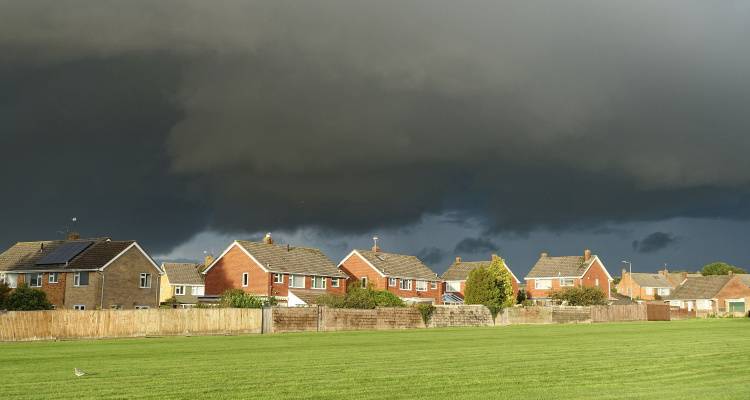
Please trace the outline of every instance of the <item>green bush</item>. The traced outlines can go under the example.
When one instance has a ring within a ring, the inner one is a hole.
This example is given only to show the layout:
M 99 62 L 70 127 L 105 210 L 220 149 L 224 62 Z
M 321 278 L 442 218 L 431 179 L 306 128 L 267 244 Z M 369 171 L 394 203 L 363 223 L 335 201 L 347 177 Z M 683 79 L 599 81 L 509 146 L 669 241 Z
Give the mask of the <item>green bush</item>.
M 261 308 L 265 305 L 269 305 L 269 301 L 260 298 L 247 293 L 240 289 L 231 289 L 224 292 L 221 297 L 220 303 L 223 307 L 234 308 Z
M 343 308 L 368 309 L 374 309 L 376 306 L 376 304 L 371 290 L 360 288 L 355 288 L 348 291 L 344 299 L 343 304 Z
M 525 289 L 521 288 L 520 288 L 516 296 L 516 304 L 524 304 L 524 303 L 528 298 Z
M 316 299 L 318 305 L 331 307 L 332 308 L 344 308 L 344 304 L 345 296 L 341 295 L 329 294 L 324 294 Z
M 377 307 L 404 307 L 405 305 L 402 299 L 390 292 L 386 291 L 370 290 L 372 296 L 374 300 Z
M 22 284 L 8 296 L 5 305 L 8 310 L 24 311 L 41 310 L 49 310 L 53 309 L 52 305 L 48 300 L 45 292 L 35 289 L 29 288 L 26 284 Z
M 427 326 L 435 310 L 435 306 L 430 303 L 420 303 L 415 305 L 420 314 L 425 326 Z
M 0 282 L 0 310 L 2 310 L 6 308 L 7 301 L 9 296 L 12 289 L 4 282 Z
M 387 291 L 382 291 L 356 287 L 349 288 L 345 296 L 340 295 L 326 294 L 318 297 L 317 304 L 335 308 L 372 309 L 376 307 L 404 307 L 405 303 L 399 298 L 393 294 Z
M 567 305 L 574 306 L 607 305 L 607 297 L 603 291 L 595 287 L 570 287 L 559 291 L 553 292 L 550 297 L 554 300 L 567 303 Z

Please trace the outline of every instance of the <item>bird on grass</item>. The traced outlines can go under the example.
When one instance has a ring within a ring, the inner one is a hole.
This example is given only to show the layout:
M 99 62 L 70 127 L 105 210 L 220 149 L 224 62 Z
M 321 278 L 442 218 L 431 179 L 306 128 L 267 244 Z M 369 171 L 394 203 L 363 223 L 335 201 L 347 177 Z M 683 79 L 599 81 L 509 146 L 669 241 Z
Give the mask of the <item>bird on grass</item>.
M 86 375 L 88 375 L 88 373 L 78 368 L 74 368 L 74 372 L 75 376 L 80 377 Z

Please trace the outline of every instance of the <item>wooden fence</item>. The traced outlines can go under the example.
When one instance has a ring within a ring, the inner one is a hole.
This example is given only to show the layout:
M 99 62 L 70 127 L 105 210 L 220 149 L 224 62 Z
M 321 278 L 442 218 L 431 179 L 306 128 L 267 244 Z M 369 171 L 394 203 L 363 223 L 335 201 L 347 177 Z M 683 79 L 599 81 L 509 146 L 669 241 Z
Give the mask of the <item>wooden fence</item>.
M 151 309 L 147 310 L 104 310 L 90 311 L 62 310 L 19 312 L 0 312 L 0 341 L 47 340 L 64 339 L 133 337 L 176 335 L 198 335 L 256 333 L 261 333 L 262 310 L 258 309 Z

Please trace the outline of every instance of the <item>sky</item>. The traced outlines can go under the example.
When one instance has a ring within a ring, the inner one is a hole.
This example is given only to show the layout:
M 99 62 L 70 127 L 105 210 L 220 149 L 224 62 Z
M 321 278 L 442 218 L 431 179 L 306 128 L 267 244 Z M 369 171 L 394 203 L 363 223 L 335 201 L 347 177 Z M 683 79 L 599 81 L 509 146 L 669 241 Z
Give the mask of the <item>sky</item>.
M 20 241 L 62 238 L 71 229 L 86 235 L 138 240 L 158 260 L 200 260 L 206 252 L 218 254 L 235 239 L 258 240 L 268 231 L 280 242 L 321 248 L 336 262 L 354 248 L 369 248 L 376 234 L 383 250 L 417 255 L 439 273 L 457 256 L 478 261 L 498 252 L 520 277 L 530 269 L 540 252 L 576 256 L 590 247 L 615 275 L 627 259 L 636 271 L 652 271 L 664 267 L 693 270 L 718 259 L 744 267 L 750 263 L 745 237 L 750 227 L 750 121 L 747 113 L 750 93 L 750 3 L 743 1 L 504 1 L 388 0 L 373 2 L 342 0 L 283 1 L 0 1 L 0 174 L 2 178 L 0 247 Z

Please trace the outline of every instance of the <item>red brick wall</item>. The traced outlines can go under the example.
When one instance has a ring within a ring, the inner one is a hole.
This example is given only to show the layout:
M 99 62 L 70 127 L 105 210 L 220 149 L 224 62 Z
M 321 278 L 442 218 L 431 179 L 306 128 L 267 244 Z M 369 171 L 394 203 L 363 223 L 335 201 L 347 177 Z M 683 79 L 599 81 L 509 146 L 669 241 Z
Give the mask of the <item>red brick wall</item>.
M 728 312 L 726 300 L 729 299 L 736 299 L 745 298 L 745 312 L 747 312 L 750 305 L 750 289 L 748 286 L 744 285 L 740 278 L 735 276 L 721 289 L 717 295 L 718 303 L 718 312 Z
M 213 267 L 206 273 L 205 280 L 205 295 L 220 295 L 225 291 L 229 289 L 241 289 L 246 292 L 254 295 L 265 296 L 269 296 L 269 287 L 271 284 L 271 274 L 265 272 L 242 250 L 235 244 L 224 256 L 217 260 Z M 248 287 L 242 287 L 242 274 L 246 272 L 249 274 L 249 278 Z
M 57 308 L 63 308 L 65 296 L 65 291 L 66 273 L 60 272 L 58 274 L 58 284 L 49 284 L 49 273 L 44 273 L 42 273 L 42 287 L 34 287 L 33 289 L 41 290 L 45 292 L 48 300 Z M 26 273 L 19 273 L 17 283 L 20 287 L 21 283 L 26 283 Z M 72 280 L 72 273 L 71 278 Z
M 603 266 L 597 261 L 595 261 L 583 277 L 583 279 L 576 278 L 574 282 L 574 286 L 578 286 L 597 287 L 596 282 L 597 278 L 599 283 L 598 287 L 609 297 L 609 281 Z M 555 278 L 551 280 L 552 282 L 552 286 L 551 290 L 541 290 L 535 289 L 535 279 L 530 279 L 526 281 L 526 292 L 531 294 L 532 298 L 547 298 L 553 291 L 558 291 L 565 288 L 560 286 L 560 279 Z

